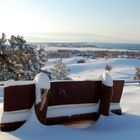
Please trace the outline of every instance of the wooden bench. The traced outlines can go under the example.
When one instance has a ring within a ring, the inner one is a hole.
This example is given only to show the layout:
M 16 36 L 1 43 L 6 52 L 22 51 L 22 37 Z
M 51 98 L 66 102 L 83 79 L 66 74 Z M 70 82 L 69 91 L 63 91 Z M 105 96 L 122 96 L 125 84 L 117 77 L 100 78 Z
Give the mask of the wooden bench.
M 13 81 L 12 84 L 8 82 L 4 85 L 4 97 L 3 108 L 1 108 L 0 121 L 0 127 L 2 131 L 12 131 L 18 128 L 25 123 L 29 116 L 30 112 L 30 110 L 34 102 L 35 98 L 35 84 L 32 82 L 31 82 Z
M 113 88 L 107 87 L 103 88 L 102 81 L 59 81 L 51 82 L 51 87 L 47 95 L 47 100 L 43 109 L 44 110 L 40 110 L 40 104 L 35 105 L 36 114 L 40 122 L 46 125 L 63 124 L 71 124 L 76 122 L 89 121 L 93 121 L 91 122 L 97 121 L 100 115 L 101 114 L 105 115 L 106 111 L 106 107 L 105 103 L 101 108 L 101 103 L 104 103 L 105 94 L 110 96 L 108 93 L 111 92 L 111 98 L 111 102 L 107 103 L 110 107 L 110 111 L 119 115 L 122 113 L 121 107 L 119 105 L 121 97 L 124 84 L 124 80 L 113 80 Z M 8 85 L 4 87 L 4 96 L 3 115 L 1 118 L 0 126 L 2 131 L 12 131 L 18 128 L 25 123 L 29 116 L 31 107 L 34 103 L 35 99 L 35 83 L 22 84 L 18 82 L 13 85 Z M 17 118 L 12 118 L 15 114 Z M 11 118 L 6 120 L 7 117 Z
M 61 81 L 63 82 L 52 82 L 51 84 L 51 88 L 48 95 L 48 102 L 46 106 L 47 108 L 47 112 L 46 112 L 46 108 L 44 112 L 47 113 L 45 119 L 43 115 L 43 114 L 44 113 L 39 111 L 39 106 L 36 106 L 36 110 L 38 118 L 41 122 L 48 125 L 69 123 L 79 121 L 88 120 L 97 121 L 98 118 L 100 114 L 104 113 L 105 116 L 106 106 L 104 103 L 103 108 L 101 113 L 100 110 L 100 101 L 102 97 L 103 93 L 108 94 L 108 90 L 110 93 L 110 89 L 105 91 L 101 91 L 103 90 L 103 86 L 101 81 L 71 81 L 65 82 Z M 122 112 L 119 104 L 120 102 L 121 97 L 123 88 L 124 81 L 119 80 L 113 82 L 114 84 L 112 91 L 113 89 L 113 94 L 111 98 L 110 109 L 113 113 L 120 115 L 121 115 Z

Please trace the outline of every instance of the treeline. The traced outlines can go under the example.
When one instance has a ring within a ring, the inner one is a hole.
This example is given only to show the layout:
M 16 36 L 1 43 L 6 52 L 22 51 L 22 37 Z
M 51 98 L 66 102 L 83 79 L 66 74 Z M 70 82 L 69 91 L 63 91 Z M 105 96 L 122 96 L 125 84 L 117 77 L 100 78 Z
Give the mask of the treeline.
M 85 51 L 87 50 L 82 51 L 78 50 L 71 50 L 73 49 L 69 50 L 65 49 L 61 50 L 63 49 L 59 49 L 54 51 L 49 51 L 47 57 L 50 58 L 68 58 L 74 56 L 81 56 L 93 58 L 112 58 L 123 57 L 121 58 L 125 57 L 136 58 L 140 59 L 140 52 L 138 51 L 114 51 L 102 50 L 96 51 L 98 50 L 92 51 L 94 50 L 89 50 Z

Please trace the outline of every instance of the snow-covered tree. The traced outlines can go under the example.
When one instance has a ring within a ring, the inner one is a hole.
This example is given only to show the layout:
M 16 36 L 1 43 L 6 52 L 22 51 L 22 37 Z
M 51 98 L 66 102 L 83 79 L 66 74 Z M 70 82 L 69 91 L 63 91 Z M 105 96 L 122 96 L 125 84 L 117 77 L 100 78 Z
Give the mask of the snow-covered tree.
M 68 79 L 67 77 L 68 71 L 69 71 L 67 67 L 62 61 L 62 59 L 57 59 L 59 60 L 55 61 L 53 67 L 49 70 L 51 70 L 51 74 L 55 77 L 55 79 L 59 80 L 63 80 Z
M 38 56 L 40 67 L 44 66 L 46 64 L 47 60 L 47 53 L 45 49 L 43 48 L 45 47 L 40 47 L 38 51 Z
M 41 67 L 39 64 L 39 60 L 37 57 L 37 51 L 35 47 L 36 46 L 26 44 L 26 42 L 23 37 L 18 35 L 17 37 L 13 35 L 12 35 L 10 39 L 8 40 L 9 42 L 9 46 L 7 42 L 6 50 L 1 49 L 0 58 L 0 80 L 6 80 L 10 79 L 21 80 L 21 79 L 28 80 L 34 79 L 35 75 L 41 71 Z M 2 34 L 2 38 L 0 38 L 0 45 L 2 44 L 6 44 L 6 40 L 5 34 Z
M 2 33 L 2 37 L 0 39 L 0 51 L 7 49 L 6 48 L 6 41 L 7 41 L 5 33 Z
M 25 46 L 26 42 L 22 36 L 17 35 L 17 37 L 13 35 L 12 35 L 10 39 L 8 40 L 11 48 L 15 50 L 24 50 L 26 45 Z

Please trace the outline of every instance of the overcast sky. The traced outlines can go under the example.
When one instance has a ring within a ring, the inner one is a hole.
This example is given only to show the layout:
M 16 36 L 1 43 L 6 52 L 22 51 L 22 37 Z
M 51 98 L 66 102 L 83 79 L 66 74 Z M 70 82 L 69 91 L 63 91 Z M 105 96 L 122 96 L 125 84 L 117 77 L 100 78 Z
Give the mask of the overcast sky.
M 87 41 L 94 42 L 136 42 L 134 43 L 140 42 L 140 0 L 0 0 L 0 33 L 4 32 L 8 35 L 12 34 L 16 35 L 18 34 L 24 36 L 27 41 L 46 41 L 48 42 L 53 41 L 57 42 L 60 41 L 65 42 L 78 41 L 83 42 Z

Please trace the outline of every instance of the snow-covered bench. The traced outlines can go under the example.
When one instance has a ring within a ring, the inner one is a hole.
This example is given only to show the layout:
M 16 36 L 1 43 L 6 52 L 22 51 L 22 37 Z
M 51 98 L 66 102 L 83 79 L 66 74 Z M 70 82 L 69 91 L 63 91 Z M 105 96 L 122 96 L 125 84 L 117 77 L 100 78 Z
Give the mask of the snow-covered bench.
M 41 113 L 40 109 L 40 105 L 36 105 L 36 111 L 38 118 L 42 123 L 47 125 L 58 124 L 76 124 L 76 122 L 80 122 L 87 121 L 92 122 L 97 121 L 100 114 L 107 115 L 108 115 L 109 111 L 108 109 L 114 113 L 119 115 L 123 114 L 119 103 L 121 98 L 124 82 L 123 80 L 114 80 L 113 83 L 113 87 L 105 86 L 102 83 L 102 81 L 61 81 L 51 82 L 51 88 L 48 94 L 47 98 L 48 102 L 46 102 L 45 109 L 47 106 L 47 110 L 46 112 L 44 111 L 45 114 L 43 116 L 43 110 Z
M 34 95 L 35 89 L 35 84 L 31 81 L 32 82 L 22 81 L 18 81 L 10 80 L 6 82 L 4 86 L 4 101 L 1 105 L 0 112 L 0 128 L 4 131 L 10 131 L 14 130 L 19 127 L 23 124 L 24 124 L 27 119 L 28 119 L 30 112 L 30 110 L 34 102 L 35 98 L 35 93 Z
M 31 82 L 11 81 L 6 83 L 4 87 L 4 102 L 2 107 L 3 111 L 0 115 L 0 126 L 3 131 L 11 131 L 16 129 L 26 122 L 30 114 L 30 110 L 35 101 L 35 106 L 36 114 L 40 122 L 46 125 L 61 124 L 76 124 L 86 122 L 93 122 L 98 120 L 99 114 L 108 115 L 109 110 L 115 113 L 120 115 L 122 111 L 120 105 L 119 105 L 122 93 L 124 82 L 123 80 L 114 80 L 112 85 L 104 84 L 104 79 L 95 81 L 56 81 L 49 83 L 43 81 L 39 84 L 40 80 L 37 80 L 41 77 L 38 77 L 35 81 Z M 49 86 L 50 88 L 48 92 L 48 88 L 46 94 L 44 95 L 42 91 L 42 96 L 47 97 L 45 102 L 41 108 L 41 90 L 45 91 Z

